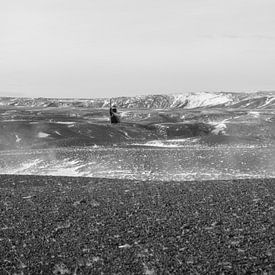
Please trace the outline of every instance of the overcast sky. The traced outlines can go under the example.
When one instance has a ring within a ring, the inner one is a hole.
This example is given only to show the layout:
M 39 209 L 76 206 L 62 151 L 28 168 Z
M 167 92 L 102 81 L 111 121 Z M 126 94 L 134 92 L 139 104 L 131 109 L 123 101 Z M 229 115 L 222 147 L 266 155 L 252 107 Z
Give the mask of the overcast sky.
M 63 97 L 104 97 L 158 93 L 167 93 L 199 91 L 232 91 L 275 90 L 275 0 L 269 0 L 58 0 L 0 0 L 0 96 Z

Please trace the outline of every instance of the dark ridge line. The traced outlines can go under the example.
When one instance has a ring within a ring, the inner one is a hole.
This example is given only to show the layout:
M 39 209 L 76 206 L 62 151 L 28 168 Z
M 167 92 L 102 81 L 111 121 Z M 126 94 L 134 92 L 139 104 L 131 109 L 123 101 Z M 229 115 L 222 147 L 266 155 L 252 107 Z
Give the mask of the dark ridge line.
M 129 182 L 156 183 L 162 183 L 160 184 L 167 183 L 205 183 L 210 182 L 208 183 L 223 182 L 232 182 L 232 183 L 240 181 L 253 181 L 253 182 L 257 181 L 261 181 L 268 180 L 275 181 L 275 177 L 254 178 L 245 178 L 223 179 L 218 179 L 196 180 L 181 180 L 183 181 L 177 180 L 152 180 L 148 179 L 144 180 L 136 179 L 131 179 L 123 178 L 125 179 L 117 178 L 93 177 L 71 176 L 65 176 L 45 175 L 41 175 L 13 174 L 0 174 L 0 180 L 4 178 L 22 178 L 22 180 L 25 178 L 38 178 L 47 179 L 45 178 L 52 179 L 63 179 L 82 180 L 86 181 L 90 180 L 99 181 L 105 180 L 110 182 L 114 181 L 115 182 L 120 181 L 125 182 Z M 0 189 L 1 187 L 2 181 L 1 183 L 0 181 Z M 44 181 L 42 185 L 46 184 L 44 183 Z

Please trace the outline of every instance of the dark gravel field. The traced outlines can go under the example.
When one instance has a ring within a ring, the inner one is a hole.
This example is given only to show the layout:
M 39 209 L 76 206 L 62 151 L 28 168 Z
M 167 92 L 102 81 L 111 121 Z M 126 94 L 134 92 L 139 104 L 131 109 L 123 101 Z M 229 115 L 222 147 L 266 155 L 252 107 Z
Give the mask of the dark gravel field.
M 236 180 L 226 181 L 161 182 L 62 177 L 6 175 L 0 175 L 0 274 L 144 274 L 148 275 L 159 274 L 274 274 L 275 267 L 274 224 L 274 215 L 275 179 Z

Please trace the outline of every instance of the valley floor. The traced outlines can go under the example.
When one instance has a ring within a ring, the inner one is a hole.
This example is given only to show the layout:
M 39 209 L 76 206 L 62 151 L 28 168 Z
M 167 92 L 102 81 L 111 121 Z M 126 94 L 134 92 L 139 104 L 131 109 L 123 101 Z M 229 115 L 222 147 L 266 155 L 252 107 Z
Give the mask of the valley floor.
M 275 178 L 262 179 L 215 181 L 163 182 L 67 177 L 0 175 L 0 274 L 7 274 L 178 274 L 252 274 L 270 274 L 275 270 L 274 241 Z

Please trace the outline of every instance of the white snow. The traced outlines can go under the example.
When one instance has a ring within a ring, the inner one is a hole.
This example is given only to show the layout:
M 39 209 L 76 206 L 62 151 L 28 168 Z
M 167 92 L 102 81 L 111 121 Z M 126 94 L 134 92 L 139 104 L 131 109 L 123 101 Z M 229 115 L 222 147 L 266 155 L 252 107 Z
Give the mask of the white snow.
M 223 134 L 225 133 L 226 125 L 227 124 L 221 123 L 216 125 L 214 130 L 212 130 L 212 134 L 213 133 L 217 135 L 219 134 Z
M 93 117 L 94 120 L 101 121 L 109 121 L 109 117 L 105 116 L 101 117 Z M 72 125 L 68 126 L 71 127 L 71 126 Z
M 56 167 L 56 169 L 44 170 L 47 172 L 43 173 L 42 172 L 42 176 L 44 174 L 45 175 L 49 174 L 55 176 L 65 176 L 63 175 L 70 176 L 76 176 L 74 177 L 81 176 L 85 176 L 76 170 L 80 168 L 81 167 L 75 166 L 77 167 Z
M 232 102 L 233 100 L 231 94 L 213 93 L 204 92 L 200 93 L 182 94 L 177 95 L 173 95 L 174 97 L 174 101 L 171 106 L 172 107 L 178 106 L 178 105 L 182 103 L 183 104 L 187 102 L 185 108 L 188 109 L 200 107 L 212 106 L 222 104 L 226 104 L 226 105 Z
M 41 159 L 35 159 L 27 162 L 24 162 L 18 167 L 10 169 L 4 171 L 5 174 L 24 174 L 43 175 L 64 176 L 64 175 L 69 176 L 90 176 L 90 174 L 86 175 L 85 174 L 80 172 L 79 169 L 85 165 L 81 164 L 77 161 L 64 159 L 64 162 L 52 162 L 46 163 Z
M 171 148 L 175 148 L 191 146 L 197 145 L 199 144 L 195 144 L 199 141 L 199 138 L 187 138 L 183 139 L 172 139 L 158 140 L 154 140 L 147 142 L 144 144 L 139 144 L 137 143 L 133 145 L 142 146 L 156 147 Z
M 16 142 L 19 143 L 22 139 L 17 135 L 16 136 Z
M 5 119 L 7 120 L 2 120 L 2 122 L 13 122 L 26 121 L 23 119 Z
M 119 248 L 124 248 L 122 249 L 126 248 L 130 248 L 132 246 L 128 244 L 123 244 L 125 245 L 120 245 Z
M 123 131 L 123 132 L 127 139 L 131 139 L 131 138 L 127 132 L 125 131 Z
M 255 111 L 250 111 L 248 114 L 252 115 L 253 117 L 258 118 L 260 115 L 260 113 Z
M 102 108 L 109 107 L 110 103 L 110 101 L 106 99 L 105 98 Z
M 59 124 L 64 124 L 71 125 L 76 123 L 74 122 L 66 121 L 62 122 L 64 121 L 58 121 L 54 123 Z
M 127 117 L 129 113 L 130 112 L 124 111 L 119 113 L 120 117 Z
M 79 161 L 77 160 L 64 159 L 62 162 L 57 162 L 53 164 L 55 165 L 50 165 L 44 169 L 43 168 L 44 172 L 40 174 L 49 174 L 55 176 L 65 176 L 63 175 L 70 176 L 83 176 L 85 175 L 78 170 L 84 166 L 86 166 L 83 164 L 79 164 Z M 39 172 L 43 170 L 41 169 L 40 169 Z
M 265 104 L 264 104 L 260 107 L 264 107 L 268 105 L 273 101 L 275 100 L 275 98 L 273 97 L 269 97 L 271 98 L 267 98 Z
M 40 159 L 34 159 L 36 160 L 32 160 L 28 162 L 24 162 L 20 167 L 5 171 L 6 174 L 21 174 L 28 173 L 26 174 L 30 173 L 31 169 L 32 169 L 36 166 L 41 162 L 43 161 Z
M 43 132 L 39 132 L 37 136 L 40 138 L 45 138 L 49 136 L 49 134 Z
M 229 119 L 226 119 L 220 122 L 209 122 L 209 124 L 214 125 L 215 129 L 213 131 L 212 129 L 212 133 L 217 135 L 220 134 L 225 134 L 225 130 L 227 127 L 225 122 Z

